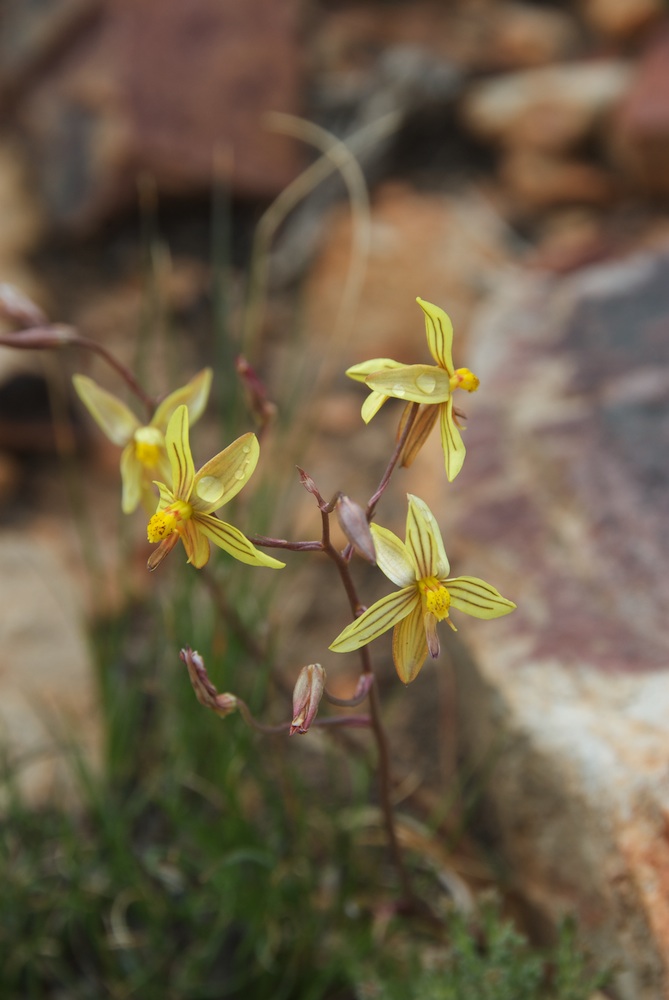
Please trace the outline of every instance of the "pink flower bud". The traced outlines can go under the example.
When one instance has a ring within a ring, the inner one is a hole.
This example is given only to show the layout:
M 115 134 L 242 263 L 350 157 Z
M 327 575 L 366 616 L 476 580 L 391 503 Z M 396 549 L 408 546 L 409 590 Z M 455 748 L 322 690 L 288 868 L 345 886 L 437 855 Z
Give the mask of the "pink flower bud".
M 316 715 L 324 691 L 326 675 L 322 666 L 316 663 L 305 666 L 301 670 L 293 692 L 293 717 L 289 732 L 291 736 L 296 732 L 302 734 L 306 733 Z
M 361 506 L 354 502 L 347 496 L 343 495 L 338 498 L 336 506 L 336 512 L 339 523 L 345 535 L 360 555 L 373 565 L 376 565 L 376 556 L 374 543 L 367 518 L 366 513 Z
M 219 694 L 217 690 L 209 678 L 202 658 L 199 653 L 187 647 L 180 651 L 180 657 L 186 666 L 196 697 L 200 703 L 222 717 L 230 714 L 236 710 L 238 706 L 237 698 L 231 693 Z
M 236 361 L 236 371 L 246 390 L 251 410 L 262 427 L 268 424 L 276 417 L 277 409 L 275 404 L 268 399 L 266 388 L 257 373 L 243 356 L 239 356 Z
M 298 465 L 297 469 L 299 474 L 300 483 L 306 490 L 317 498 L 320 502 L 322 498 L 313 479 L 302 469 Z

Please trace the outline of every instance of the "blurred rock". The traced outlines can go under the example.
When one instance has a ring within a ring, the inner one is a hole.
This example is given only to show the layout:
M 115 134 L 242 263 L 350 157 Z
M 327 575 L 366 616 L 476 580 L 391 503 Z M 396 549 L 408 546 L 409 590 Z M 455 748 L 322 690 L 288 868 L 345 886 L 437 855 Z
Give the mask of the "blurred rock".
M 44 220 L 27 179 L 28 169 L 27 161 L 16 143 L 8 139 L 0 139 L 0 284 L 14 284 L 24 293 L 43 305 L 45 294 L 33 271 L 26 263 L 27 256 L 36 249 L 44 230 Z M 10 324 L 0 317 L 0 329 L 10 329 Z
M 607 37 L 620 41 L 632 38 L 662 17 L 666 10 L 666 5 L 660 0 L 588 0 L 582 5 L 584 18 L 595 30 Z
M 268 197 L 276 194 L 295 176 L 301 161 L 293 141 L 268 131 L 264 116 L 268 111 L 299 112 L 300 63 L 297 42 L 299 6 L 296 0 L 279 4 L 266 0 L 252 0 L 242 5 L 230 0 L 189 0 L 188 5 L 174 0 L 109 0 L 49 63 L 32 73 L 14 96 L 15 118 L 29 142 L 51 216 L 57 224 L 89 228 L 114 211 L 136 203 L 138 179 L 144 174 L 155 179 L 159 192 L 177 195 L 205 193 L 215 176 L 241 196 Z M 25 6 L 14 7 L 15 31 L 20 34 L 23 18 L 36 16 Z
M 560 8 L 504 0 L 490 3 L 481 1 L 460 6 L 460 17 L 478 36 L 478 54 L 471 62 L 472 68 L 491 70 L 516 69 L 541 65 L 572 57 L 582 48 L 582 42 L 576 20 Z
M 466 435 L 468 456 L 449 503 L 450 556 L 460 571 L 481 574 L 519 604 L 516 613 L 497 622 L 460 625 L 474 660 L 453 646 L 460 696 L 460 736 L 470 761 L 478 760 L 489 775 L 491 753 L 495 760 L 491 779 L 485 783 L 485 830 L 507 863 L 510 882 L 536 909 L 556 923 L 567 914 L 577 918 L 586 942 L 604 967 L 614 967 L 615 995 L 623 1000 L 655 1000 L 669 995 L 669 781 L 669 647 L 667 591 L 669 467 L 669 248 L 645 252 L 577 272 L 565 279 L 510 274 L 473 320 L 467 362 L 482 380 Z M 426 478 L 424 496 L 439 488 Z
M 669 22 L 655 34 L 641 57 L 635 77 L 616 118 L 613 145 L 621 164 L 647 195 L 665 197 L 669 194 Z
M 387 183 L 377 190 L 371 213 L 368 252 L 362 263 L 362 273 L 353 273 L 352 298 L 346 299 L 353 235 L 350 215 L 344 208 L 334 210 L 327 224 L 327 240 L 311 271 L 306 294 L 306 324 L 322 355 L 322 344 L 330 341 L 339 358 L 348 352 L 347 366 L 374 356 L 387 356 L 409 362 L 415 359 L 415 350 L 428 351 L 421 338 L 423 322 L 414 298 L 418 295 L 432 302 L 447 303 L 456 327 L 463 327 L 488 280 L 506 265 L 511 252 L 506 244 L 509 234 L 502 219 L 487 201 L 472 191 L 456 197 L 419 193 L 401 183 Z
M 556 7 L 541 6 L 509 0 L 470 0 L 464 3 L 445 4 L 428 0 L 401 3 L 367 3 L 332 5 L 320 12 L 312 52 L 314 75 L 335 76 L 354 85 L 370 71 L 378 58 L 388 49 L 399 45 L 421 48 L 425 53 L 453 63 L 463 70 L 488 71 L 539 65 L 572 56 L 582 48 L 583 42 L 576 20 Z
M 68 567 L 65 546 L 74 542 L 71 531 L 64 531 L 62 521 L 52 521 L 50 533 L 0 530 L 0 599 L 3 611 L 0 621 L 0 677 L 2 681 L 2 698 L 0 704 L 0 735 L 9 760 L 14 762 L 19 787 L 29 801 L 40 804 L 57 796 L 59 801 L 73 794 L 72 762 L 68 750 L 71 740 L 92 765 L 101 751 L 96 687 L 92 674 L 78 590 Z
M 14 456 L 4 450 L 0 450 L 0 510 L 4 506 L 8 506 L 17 495 L 21 482 L 21 471 L 19 463 Z
M 566 273 L 607 258 L 620 251 L 618 240 L 607 231 L 599 211 L 580 208 L 561 209 L 545 217 L 537 235 L 537 240 L 534 252 L 527 261 L 530 265 L 538 269 Z
M 549 155 L 533 149 L 519 149 L 508 152 L 502 159 L 500 165 L 500 177 L 517 205 L 517 211 L 522 215 L 562 205 L 584 204 L 589 205 L 602 205 L 611 201 L 617 192 L 619 186 L 611 174 L 589 162 L 571 157 Z
M 569 149 L 585 139 L 612 109 L 629 88 L 633 70 L 629 62 L 618 60 L 604 60 L 595 62 L 570 63 L 498 76 L 472 87 L 463 104 L 464 123 L 481 137 L 507 146 L 520 146 L 555 152 Z

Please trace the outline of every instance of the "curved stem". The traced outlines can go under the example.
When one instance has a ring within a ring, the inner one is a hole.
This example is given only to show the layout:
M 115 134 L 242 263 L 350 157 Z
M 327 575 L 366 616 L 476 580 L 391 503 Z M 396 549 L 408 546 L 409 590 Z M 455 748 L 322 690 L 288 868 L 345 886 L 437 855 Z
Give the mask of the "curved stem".
M 85 337 L 78 335 L 74 342 L 98 355 L 123 378 L 130 389 L 144 405 L 150 418 L 152 417 L 157 403 L 144 389 L 135 377 L 131 370 L 102 345 Z
M 61 348 L 67 345 L 78 346 L 97 354 L 122 377 L 130 389 L 146 408 L 149 419 L 153 416 L 156 406 L 156 401 L 144 389 L 135 377 L 131 370 L 104 346 L 77 333 L 74 328 L 61 324 L 52 324 L 38 327 L 31 327 L 12 333 L 0 336 L 0 345 L 21 349 L 46 349 Z
M 379 694 L 376 684 L 371 684 L 369 694 L 371 726 L 378 752 L 379 792 L 382 812 L 393 863 L 398 875 L 404 897 L 412 903 L 416 902 L 398 839 L 392 802 L 392 788 L 389 746 L 382 718 Z M 353 615 L 357 617 L 365 607 L 360 601 L 350 573 L 349 563 L 345 557 L 335 549 L 330 540 L 328 516 L 323 513 L 324 536 L 323 541 L 323 550 L 335 563 L 347 594 Z M 370 654 L 367 645 L 360 648 L 362 672 L 366 674 L 373 674 Z
M 420 404 L 413 402 L 401 433 L 398 438 L 395 447 L 388 464 L 377 489 L 369 501 L 367 507 L 367 515 L 369 521 L 372 518 L 378 502 L 386 488 L 399 459 L 404 446 L 415 421 Z
M 257 535 L 248 535 L 249 539 L 254 545 L 272 548 L 276 548 L 293 551 L 322 551 L 323 545 L 321 541 L 316 540 L 312 540 L 293 542 L 283 539 Z

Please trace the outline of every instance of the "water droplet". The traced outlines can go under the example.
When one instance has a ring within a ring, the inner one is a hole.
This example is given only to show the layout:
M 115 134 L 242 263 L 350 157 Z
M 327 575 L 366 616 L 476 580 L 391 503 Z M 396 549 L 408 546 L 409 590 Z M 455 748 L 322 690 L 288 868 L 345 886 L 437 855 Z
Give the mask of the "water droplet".
M 393 386 L 392 393 L 393 391 L 393 395 L 402 398 L 405 394 L 405 388 L 401 385 L 397 385 Z
M 243 469 L 244 468 L 240 468 L 236 470 L 234 475 L 237 480 L 241 480 L 245 477 L 245 473 Z
M 250 452 L 250 447 L 246 445 L 247 446 L 243 446 L 242 451 L 245 454 L 249 454 Z
M 224 488 L 219 478 L 212 476 L 205 476 L 197 482 L 196 491 L 198 497 L 208 503 L 213 503 L 223 494 Z
M 416 380 L 417 387 L 422 391 L 430 395 L 436 389 L 436 380 L 434 376 L 428 373 L 423 373 L 418 376 Z

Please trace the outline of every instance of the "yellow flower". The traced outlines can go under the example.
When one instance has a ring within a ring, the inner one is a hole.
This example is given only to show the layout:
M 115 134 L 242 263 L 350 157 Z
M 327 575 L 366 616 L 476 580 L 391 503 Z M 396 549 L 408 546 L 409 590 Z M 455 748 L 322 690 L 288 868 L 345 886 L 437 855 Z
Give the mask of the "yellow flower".
M 169 420 L 179 405 L 186 405 L 193 423 L 201 416 L 208 400 L 213 370 L 205 368 L 186 384 L 168 395 L 158 406 L 149 423 L 145 426 L 122 401 L 101 387 L 89 377 L 78 374 L 72 376 L 75 390 L 93 418 L 106 436 L 116 445 L 123 447 L 120 463 L 122 482 L 122 509 L 124 513 L 133 513 L 141 500 L 148 512 L 154 508 L 157 499 L 151 484 L 157 479 L 169 477 L 170 468 L 165 447 L 165 433 Z
M 468 576 L 448 578 L 450 568 L 436 520 L 424 501 L 409 493 L 405 543 L 388 529 L 375 524 L 370 525 L 374 538 L 378 565 L 388 578 L 401 589 L 379 600 L 340 633 L 329 648 L 337 652 L 353 651 L 365 645 L 393 627 L 393 658 L 399 678 L 407 684 L 417 676 L 429 652 L 433 658 L 440 654 L 436 625 L 445 620 L 455 630 L 448 613 L 452 607 L 480 619 L 492 619 L 510 613 L 517 605 L 501 596 L 495 588 L 480 579 Z
M 251 477 L 259 458 L 259 444 L 253 432 L 243 435 L 195 472 L 189 441 L 189 417 L 187 405 L 180 405 L 170 418 L 165 435 L 166 449 L 171 471 L 172 489 L 157 481 L 160 497 L 157 510 L 149 522 L 147 532 L 149 542 L 160 544 L 148 560 L 148 569 L 154 571 L 181 538 L 190 563 L 198 569 L 209 561 L 211 541 L 240 561 L 251 565 L 282 568 L 285 564 L 258 550 L 240 530 L 216 518 L 213 513 L 234 497 Z
M 462 468 L 466 451 L 458 426 L 453 406 L 453 392 L 457 387 L 473 393 L 479 386 L 479 379 L 466 368 L 454 369 L 452 358 L 453 327 L 449 317 L 442 309 L 417 297 L 425 316 L 428 347 L 437 365 L 407 365 L 385 358 L 373 359 L 348 369 L 346 374 L 355 380 L 365 382 L 372 390 L 362 407 L 362 418 L 368 423 L 389 397 L 399 398 L 409 403 L 416 402 L 422 405 L 403 451 L 402 464 L 409 465 L 425 441 L 435 422 L 439 416 L 447 477 L 451 482 Z

